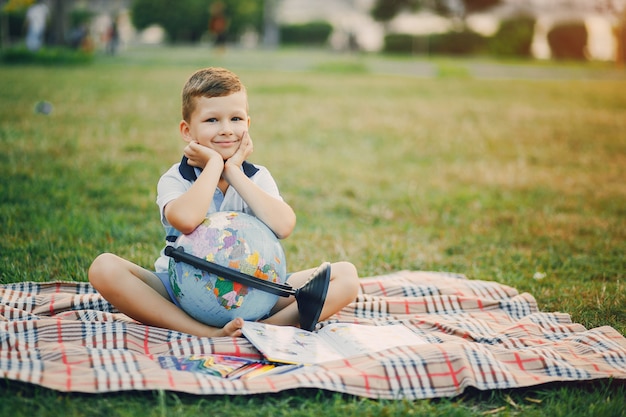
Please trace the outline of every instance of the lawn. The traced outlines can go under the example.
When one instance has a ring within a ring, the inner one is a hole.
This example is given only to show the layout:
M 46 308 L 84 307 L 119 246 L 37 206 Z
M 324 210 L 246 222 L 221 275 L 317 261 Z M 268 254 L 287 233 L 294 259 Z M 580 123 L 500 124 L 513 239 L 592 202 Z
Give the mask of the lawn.
M 163 240 L 154 197 L 157 177 L 179 159 L 183 144 L 179 137 L 180 91 L 187 76 L 201 66 L 222 65 L 237 71 L 249 89 L 255 150 L 251 161 L 268 166 L 299 218 L 295 233 L 283 242 L 290 270 L 314 266 L 325 260 L 349 259 L 364 277 L 408 268 L 464 273 L 471 279 L 494 280 L 534 294 L 541 310 L 566 312 L 587 328 L 609 325 L 626 335 L 626 72 L 607 65 L 559 64 L 399 58 L 288 51 L 271 52 L 229 51 L 218 57 L 201 48 L 127 50 L 117 57 L 99 57 L 88 66 L 0 66 L 0 175 L 0 283 L 20 281 L 85 280 L 90 261 L 100 252 L 112 251 L 150 269 Z M 0 392 L 0 415 L 26 416 L 229 415 L 260 416 L 357 415 L 626 415 L 625 383 L 570 384 L 504 392 L 469 392 L 458 398 L 415 402 L 380 402 L 315 391 L 296 391 L 272 396 L 203 398 L 172 393 L 124 393 L 100 396 L 65 394 L 7 381 Z M 50 115 L 35 114 L 35 104 L 43 99 L 54 106 Z

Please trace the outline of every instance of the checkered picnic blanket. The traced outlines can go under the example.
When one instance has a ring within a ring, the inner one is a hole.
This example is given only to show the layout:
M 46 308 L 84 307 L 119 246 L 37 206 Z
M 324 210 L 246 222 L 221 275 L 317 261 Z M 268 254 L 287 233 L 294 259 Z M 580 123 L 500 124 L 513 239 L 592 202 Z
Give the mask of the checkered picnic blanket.
M 285 374 L 264 376 L 246 380 L 231 380 L 195 372 L 164 369 L 159 359 L 216 353 L 259 359 L 259 352 L 244 338 L 201 338 L 140 324 L 119 313 L 87 283 L 69 282 L 34 283 L 24 282 L 0 286 L 0 371 L 4 378 L 32 383 L 60 391 L 98 393 L 128 390 L 168 390 L 188 393 L 237 395 L 276 392 L 297 388 L 315 388 L 379 399 L 413 399 L 456 396 L 470 386 L 483 390 L 523 387 L 558 381 L 579 381 L 605 378 L 626 379 L 626 338 L 609 326 L 588 330 L 571 321 L 568 314 L 539 312 L 533 296 L 495 282 L 470 280 L 461 275 L 413 271 L 403 271 L 386 275 L 362 279 L 358 299 L 322 325 L 334 322 L 361 323 L 365 325 L 403 324 L 427 340 L 428 344 L 400 347 L 303 368 Z

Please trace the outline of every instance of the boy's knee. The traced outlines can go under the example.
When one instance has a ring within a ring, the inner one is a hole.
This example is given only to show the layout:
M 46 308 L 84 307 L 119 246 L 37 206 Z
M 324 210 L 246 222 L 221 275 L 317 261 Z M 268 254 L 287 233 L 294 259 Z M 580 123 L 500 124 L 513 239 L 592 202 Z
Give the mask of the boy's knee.
M 346 279 L 354 280 L 358 279 L 358 273 L 356 267 L 351 263 L 347 261 L 341 261 L 334 264 L 333 267 L 338 277 L 339 276 L 346 277 Z
M 332 265 L 332 276 L 341 283 L 342 292 L 351 298 L 355 298 L 358 293 L 359 287 L 359 280 L 357 268 L 352 263 L 345 261 L 341 261 Z
M 92 263 L 88 271 L 88 276 L 89 282 L 93 285 L 97 285 L 102 283 L 108 278 L 114 275 L 114 266 L 116 263 L 117 257 L 110 253 L 104 253 L 96 257 Z

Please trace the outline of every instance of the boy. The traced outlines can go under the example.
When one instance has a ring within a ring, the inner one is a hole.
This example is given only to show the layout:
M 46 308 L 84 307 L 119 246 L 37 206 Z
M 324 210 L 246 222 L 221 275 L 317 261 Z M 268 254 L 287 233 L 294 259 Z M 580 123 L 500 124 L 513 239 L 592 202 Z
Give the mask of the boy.
M 248 131 L 250 124 L 246 89 L 235 74 L 222 68 L 207 68 L 195 72 L 184 85 L 182 96 L 182 120 L 179 126 L 182 138 L 187 144 L 182 162 L 173 166 L 160 178 L 157 189 L 157 202 L 168 241 L 173 241 L 182 234 L 189 234 L 204 220 L 208 213 L 219 211 L 241 211 L 255 216 L 262 221 L 281 239 L 288 237 L 295 227 L 296 217 L 291 207 L 283 200 L 271 175 L 265 167 L 249 164 L 246 160 L 253 150 L 253 144 Z M 97 256 L 89 270 L 89 281 L 110 302 L 127 315 L 143 323 L 205 337 L 226 336 L 241 336 L 242 318 L 236 318 L 221 328 L 211 327 L 192 318 L 176 305 L 169 282 L 167 267 L 169 260 L 162 252 L 155 264 L 156 273 L 149 271 L 115 255 L 107 253 Z M 349 262 L 331 263 L 331 277 L 327 297 L 319 320 L 324 320 L 354 300 L 358 291 L 358 275 L 355 267 Z M 294 297 L 281 297 L 264 322 L 280 325 L 299 325 L 299 316 Z M 292 273 L 286 282 L 297 289 L 306 282 L 313 270 Z

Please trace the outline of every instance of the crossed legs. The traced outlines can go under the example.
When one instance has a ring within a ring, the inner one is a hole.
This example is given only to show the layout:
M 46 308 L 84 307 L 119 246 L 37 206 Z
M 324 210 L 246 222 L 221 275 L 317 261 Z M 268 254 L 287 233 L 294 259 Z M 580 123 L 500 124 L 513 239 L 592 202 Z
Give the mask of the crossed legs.
M 112 304 L 123 313 L 136 320 L 148 325 L 174 330 L 202 337 L 241 336 L 242 318 L 236 318 L 221 328 L 209 326 L 194 319 L 170 301 L 166 289 L 155 274 L 131 262 L 110 253 L 105 253 L 98 256 L 90 266 L 88 274 L 90 283 Z M 328 294 L 319 321 L 326 319 L 354 300 L 358 292 L 358 276 L 356 268 L 349 262 L 331 263 L 331 274 Z M 264 321 L 271 324 L 299 326 L 299 316 L 294 297 L 285 298 L 281 297 L 272 310 L 271 316 Z M 287 282 L 296 289 L 303 285 L 313 272 L 313 269 L 293 273 Z

